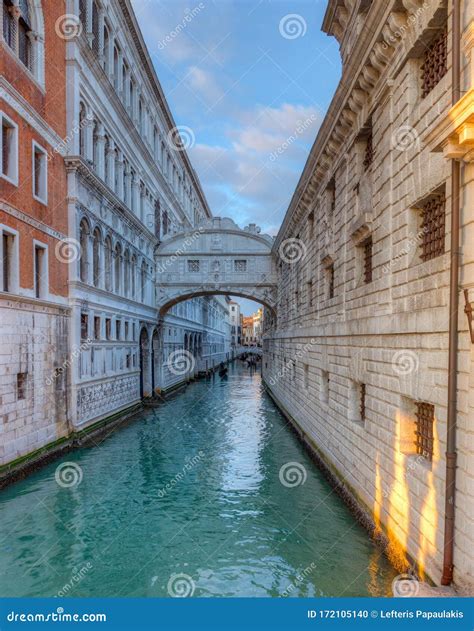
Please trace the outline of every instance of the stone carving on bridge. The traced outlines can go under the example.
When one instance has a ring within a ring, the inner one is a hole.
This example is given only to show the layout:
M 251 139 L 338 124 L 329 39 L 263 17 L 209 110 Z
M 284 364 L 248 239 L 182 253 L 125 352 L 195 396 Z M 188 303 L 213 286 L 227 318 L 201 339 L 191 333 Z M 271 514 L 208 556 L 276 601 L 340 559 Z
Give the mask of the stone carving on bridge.
M 158 307 L 161 315 L 174 303 L 196 296 L 208 294 L 231 294 L 258 300 L 274 312 L 276 305 L 276 266 L 272 253 L 273 237 L 261 233 L 261 229 L 254 223 L 241 230 L 231 218 L 212 217 L 204 220 L 195 227 L 184 229 L 172 235 L 167 235 L 155 252 Z

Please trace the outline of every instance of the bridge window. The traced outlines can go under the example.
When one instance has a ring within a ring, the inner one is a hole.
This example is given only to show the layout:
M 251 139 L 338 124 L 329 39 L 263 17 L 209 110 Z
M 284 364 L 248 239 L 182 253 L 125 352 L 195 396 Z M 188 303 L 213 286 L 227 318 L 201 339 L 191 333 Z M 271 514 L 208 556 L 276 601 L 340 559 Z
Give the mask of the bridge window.
M 200 261 L 198 260 L 188 260 L 188 272 L 199 272 L 200 270 Z
M 234 271 L 237 272 L 246 272 L 247 270 L 247 261 L 245 260 L 235 260 L 234 263 Z

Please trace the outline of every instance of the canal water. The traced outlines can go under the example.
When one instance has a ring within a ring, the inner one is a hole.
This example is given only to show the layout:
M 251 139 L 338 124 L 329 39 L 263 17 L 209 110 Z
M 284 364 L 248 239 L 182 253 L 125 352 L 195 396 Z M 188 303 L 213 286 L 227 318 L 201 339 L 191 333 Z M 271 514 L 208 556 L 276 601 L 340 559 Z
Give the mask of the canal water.
M 228 378 L 197 381 L 159 407 L 146 412 L 96 446 L 79 449 L 0 492 L 0 596 L 113 596 L 158 597 L 192 595 L 196 597 L 233 596 L 286 597 L 390 595 L 395 571 L 324 479 L 262 387 L 259 372 L 250 373 L 238 360 L 230 368 Z

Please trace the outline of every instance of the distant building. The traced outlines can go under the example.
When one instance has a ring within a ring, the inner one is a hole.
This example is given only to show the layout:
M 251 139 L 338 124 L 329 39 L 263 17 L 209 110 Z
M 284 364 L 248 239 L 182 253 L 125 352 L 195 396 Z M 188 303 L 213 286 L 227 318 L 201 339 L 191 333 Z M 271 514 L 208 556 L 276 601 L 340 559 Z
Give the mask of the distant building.
M 229 305 L 229 318 L 231 330 L 231 348 L 241 345 L 242 331 L 241 320 L 240 305 L 237 301 L 230 300 Z
M 261 345 L 262 332 L 263 320 L 263 308 L 259 308 L 256 313 L 252 314 L 253 322 L 253 333 L 254 341 L 257 345 Z
M 256 313 L 249 316 L 242 316 L 242 344 L 249 346 L 260 345 L 261 343 L 263 316 L 263 309 L 259 308 Z

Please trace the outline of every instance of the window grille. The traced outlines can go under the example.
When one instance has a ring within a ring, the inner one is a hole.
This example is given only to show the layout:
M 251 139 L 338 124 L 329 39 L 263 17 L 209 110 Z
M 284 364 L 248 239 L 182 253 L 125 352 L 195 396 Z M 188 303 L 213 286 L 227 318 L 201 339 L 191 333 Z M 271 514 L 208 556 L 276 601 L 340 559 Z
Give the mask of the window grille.
M 188 272 L 199 272 L 200 270 L 200 261 L 198 260 L 188 260 Z
M 330 299 L 334 298 L 334 265 L 332 262 L 331 264 L 327 266 L 326 270 L 327 278 L 328 294 L 328 298 Z
M 360 398 L 359 405 L 360 417 L 361 421 L 365 421 L 366 413 L 366 384 L 362 383 L 360 385 Z
M 245 260 L 235 260 L 234 263 L 234 271 L 237 272 L 246 272 L 247 268 L 247 261 Z
M 422 77 L 422 97 L 427 96 L 447 72 L 447 33 L 446 28 L 430 45 L 425 51 L 423 63 L 421 67 Z
M 421 207 L 422 217 L 421 231 L 422 233 L 421 251 L 420 258 L 424 261 L 429 260 L 441 255 L 445 252 L 445 209 L 446 201 L 444 192 L 427 200 Z
M 23 372 L 25 373 L 17 373 L 17 400 L 20 400 L 25 399 L 26 395 L 27 377 L 27 373 Z
M 434 414 L 434 405 L 423 402 L 416 402 L 416 420 L 415 439 L 416 453 L 426 458 L 427 460 L 432 461 L 433 455 L 433 436 Z
M 369 134 L 367 138 L 363 162 L 364 170 L 367 171 L 370 167 L 373 161 L 373 142 L 372 129 L 370 129 Z
M 364 282 L 367 284 L 372 282 L 372 256 L 373 244 L 372 237 L 369 237 L 363 244 L 363 262 Z

